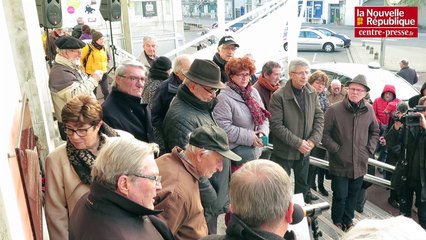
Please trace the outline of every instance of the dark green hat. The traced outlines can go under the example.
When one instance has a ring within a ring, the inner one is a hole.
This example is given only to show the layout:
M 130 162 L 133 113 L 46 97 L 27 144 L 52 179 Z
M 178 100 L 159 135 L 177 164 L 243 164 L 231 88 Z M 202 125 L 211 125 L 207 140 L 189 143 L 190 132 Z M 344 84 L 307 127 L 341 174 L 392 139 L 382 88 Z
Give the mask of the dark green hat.
M 228 139 L 225 131 L 221 128 L 217 126 L 212 125 L 203 126 L 199 127 L 192 131 L 189 137 L 189 144 L 190 144 L 196 147 L 214 151 L 220 154 L 224 157 L 234 161 L 241 161 L 241 157 L 236 154 L 229 149 Z

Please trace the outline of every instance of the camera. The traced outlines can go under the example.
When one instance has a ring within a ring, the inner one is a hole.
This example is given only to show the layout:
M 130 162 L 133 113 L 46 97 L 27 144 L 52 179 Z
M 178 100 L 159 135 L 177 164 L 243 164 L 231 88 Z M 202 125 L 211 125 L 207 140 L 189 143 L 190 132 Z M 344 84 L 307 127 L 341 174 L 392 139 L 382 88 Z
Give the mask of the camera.
M 408 109 L 407 111 L 402 117 L 394 116 L 394 121 L 398 121 L 403 123 L 408 127 L 419 126 L 420 124 L 420 116 L 412 114 L 418 112 L 422 112 L 426 111 L 426 106 L 421 105 L 417 105 L 417 106 L 411 109 Z

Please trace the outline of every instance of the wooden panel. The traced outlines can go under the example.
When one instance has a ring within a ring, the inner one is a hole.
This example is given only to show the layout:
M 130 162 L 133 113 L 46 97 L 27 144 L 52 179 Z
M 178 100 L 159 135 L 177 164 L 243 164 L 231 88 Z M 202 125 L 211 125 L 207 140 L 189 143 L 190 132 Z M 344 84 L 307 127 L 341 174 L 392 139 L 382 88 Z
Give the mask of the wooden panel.
M 40 167 L 37 152 L 32 150 L 25 150 L 16 148 L 16 153 L 18 164 L 20 169 L 21 179 L 23 184 L 28 211 L 32 228 L 32 231 L 34 239 L 42 239 L 42 199 L 41 182 Z

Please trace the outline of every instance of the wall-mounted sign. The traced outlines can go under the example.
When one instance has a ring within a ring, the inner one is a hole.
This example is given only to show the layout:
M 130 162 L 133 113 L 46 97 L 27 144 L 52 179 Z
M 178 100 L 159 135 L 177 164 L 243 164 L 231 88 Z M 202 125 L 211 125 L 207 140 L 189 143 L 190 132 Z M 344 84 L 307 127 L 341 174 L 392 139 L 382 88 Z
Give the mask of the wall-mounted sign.
M 418 37 L 418 7 L 401 7 L 390 6 L 386 7 L 355 7 L 355 37 L 364 38 L 414 38 Z
M 142 1 L 143 12 L 143 16 L 146 17 L 152 17 L 157 16 L 157 8 L 156 1 L 144 1 L 143 3 Z

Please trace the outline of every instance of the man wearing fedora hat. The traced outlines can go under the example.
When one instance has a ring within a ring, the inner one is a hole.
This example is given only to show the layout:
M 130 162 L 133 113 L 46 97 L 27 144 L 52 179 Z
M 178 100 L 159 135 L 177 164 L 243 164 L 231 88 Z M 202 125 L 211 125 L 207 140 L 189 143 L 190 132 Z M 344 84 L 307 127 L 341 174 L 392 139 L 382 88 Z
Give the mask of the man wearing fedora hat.
M 176 239 L 200 239 L 208 234 L 208 230 L 201 203 L 199 191 L 194 191 L 200 189 L 198 184 L 200 177 L 210 178 L 215 172 L 222 171 L 224 158 L 230 159 L 234 161 L 240 161 L 241 157 L 231 151 L 229 147 L 228 138 L 226 132 L 220 127 L 213 125 L 204 125 L 193 130 L 190 135 L 188 144 L 184 150 L 177 146 L 170 153 L 163 155 L 156 160 L 162 177 L 162 189 L 157 191 L 156 208 L 164 210 L 159 216 L 166 222 Z
M 225 66 L 228 61 L 232 58 L 234 57 L 236 49 L 240 46 L 237 44 L 232 36 L 224 36 L 219 40 L 218 44 L 217 53 L 214 55 L 213 60 L 220 68 L 221 70 L 221 81 L 224 83 L 228 81 L 228 78 L 225 71 Z
M 325 123 L 322 142 L 324 147 L 329 151 L 329 171 L 331 175 L 333 194 L 331 212 L 333 223 L 344 231 L 348 231 L 353 225 L 354 212 L 357 199 L 357 195 L 361 188 L 364 176 L 367 172 L 368 162 L 368 158 L 372 156 L 379 138 L 379 126 L 373 108 L 364 98 L 370 89 L 367 84 L 366 77 L 360 74 L 350 81 L 346 83 L 348 93 L 343 100 L 330 106 L 325 114 Z
M 51 69 L 49 76 L 49 87 L 55 112 L 55 116 L 58 122 L 62 140 L 66 140 L 65 128 L 61 118 L 61 112 L 63 107 L 69 100 L 78 95 L 83 94 L 91 95 L 95 97 L 93 90 L 98 86 L 98 82 L 102 79 L 103 72 L 100 70 L 95 70 L 89 78 L 81 66 L 80 60 L 82 53 L 82 49 L 86 44 L 80 40 L 70 36 L 64 36 L 57 39 L 55 43 L 58 49 L 54 64 Z
M 163 123 L 164 137 L 166 152 L 171 152 L 172 148 L 176 146 L 183 148 L 188 144 L 188 138 L 191 131 L 198 127 L 206 125 L 217 125 L 212 114 L 213 109 L 216 104 L 216 94 L 219 89 L 225 88 L 225 84 L 220 81 L 220 69 L 213 61 L 204 59 L 195 59 L 191 65 L 189 71 L 184 74 L 185 78 L 183 83 L 179 88 L 175 97 L 172 101 Z M 205 212 L 205 214 L 209 229 L 209 233 L 215 233 L 217 226 L 217 216 L 222 213 L 227 212 L 229 204 L 228 197 L 228 187 L 230 175 L 230 162 L 226 159 L 223 164 L 223 171 L 214 174 L 210 181 L 206 179 L 200 178 L 200 185 L 201 199 Z M 210 194 L 216 196 L 212 202 L 210 199 Z

